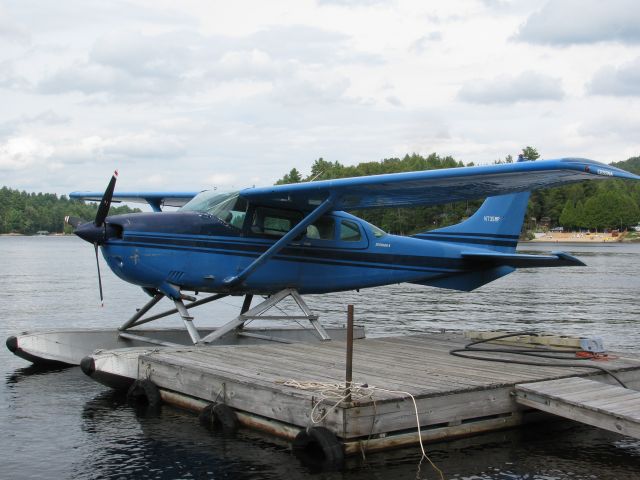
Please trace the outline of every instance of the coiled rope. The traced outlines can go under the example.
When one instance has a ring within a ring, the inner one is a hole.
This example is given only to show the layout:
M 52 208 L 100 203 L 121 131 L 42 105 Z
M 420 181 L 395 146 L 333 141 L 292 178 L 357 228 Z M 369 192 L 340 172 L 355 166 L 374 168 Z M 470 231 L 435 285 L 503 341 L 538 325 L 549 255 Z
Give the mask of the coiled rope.
M 410 398 L 412 402 L 416 419 L 418 438 L 422 456 L 420 460 L 426 459 L 433 469 L 437 471 L 441 479 L 444 480 L 444 474 L 433 462 L 426 453 L 421 433 L 419 413 L 415 397 L 410 392 L 387 389 L 366 384 L 358 384 L 352 383 L 349 389 L 346 383 L 339 383 L 307 381 L 303 382 L 291 379 L 289 380 L 276 382 L 285 386 L 302 390 L 317 393 L 319 397 L 310 414 L 311 421 L 315 424 L 321 423 L 329 414 L 350 397 L 354 401 L 370 400 L 374 402 L 374 407 L 376 402 L 375 393 L 382 393 L 400 395 Z M 324 413 L 319 413 L 319 407 L 329 405 Z

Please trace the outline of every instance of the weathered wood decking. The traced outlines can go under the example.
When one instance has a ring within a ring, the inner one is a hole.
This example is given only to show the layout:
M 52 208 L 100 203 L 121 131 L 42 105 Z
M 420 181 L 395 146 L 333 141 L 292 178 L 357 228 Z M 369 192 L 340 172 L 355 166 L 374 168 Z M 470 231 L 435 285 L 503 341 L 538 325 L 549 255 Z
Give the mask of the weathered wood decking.
M 345 341 L 332 341 L 313 344 L 195 347 L 168 349 L 140 357 L 138 379 L 149 379 L 162 389 L 209 402 L 221 402 L 244 413 L 302 428 L 313 425 L 310 416 L 313 408 L 318 416 L 326 415 L 320 424 L 327 427 L 345 442 L 347 454 L 363 446 L 359 443 L 366 440 L 368 449 L 376 449 L 377 444 L 389 446 L 391 435 L 400 443 L 415 441 L 417 422 L 413 402 L 408 394 L 414 395 L 424 439 L 444 438 L 515 425 L 522 422 L 525 408 L 514 400 L 514 385 L 561 378 L 586 376 L 603 384 L 616 382 L 603 372 L 580 367 L 562 368 L 552 365 L 553 360 L 534 359 L 550 366 L 534 366 L 498 363 L 454 357 L 448 351 L 465 345 L 466 341 L 460 334 L 443 333 L 411 336 L 359 339 L 354 342 L 353 384 L 379 387 L 363 396 L 354 395 L 352 403 L 323 400 L 320 390 L 305 390 L 285 385 L 285 381 L 335 383 L 344 382 Z M 640 358 L 620 357 L 605 364 L 632 388 L 640 389 Z M 503 358 L 510 358 L 510 354 L 498 354 Z
M 606 385 L 584 378 L 571 378 L 517 385 L 515 389 L 518 403 L 557 415 L 635 438 L 640 438 L 640 392 L 628 389 L 615 385 Z

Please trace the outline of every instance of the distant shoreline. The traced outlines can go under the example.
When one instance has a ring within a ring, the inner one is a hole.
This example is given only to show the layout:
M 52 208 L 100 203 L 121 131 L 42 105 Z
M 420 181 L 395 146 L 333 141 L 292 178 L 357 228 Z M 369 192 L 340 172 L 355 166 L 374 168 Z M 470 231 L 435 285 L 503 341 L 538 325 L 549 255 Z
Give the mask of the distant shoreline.
M 586 234 L 574 232 L 548 232 L 542 236 L 526 241 L 532 243 L 630 243 L 640 241 L 635 238 L 627 238 L 627 234 L 623 233 L 617 236 L 613 236 L 609 233 L 602 233 Z
M 0 237 L 51 237 L 65 237 L 70 236 L 73 234 L 57 233 L 52 233 L 44 235 L 32 234 L 10 233 L 1 233 Z

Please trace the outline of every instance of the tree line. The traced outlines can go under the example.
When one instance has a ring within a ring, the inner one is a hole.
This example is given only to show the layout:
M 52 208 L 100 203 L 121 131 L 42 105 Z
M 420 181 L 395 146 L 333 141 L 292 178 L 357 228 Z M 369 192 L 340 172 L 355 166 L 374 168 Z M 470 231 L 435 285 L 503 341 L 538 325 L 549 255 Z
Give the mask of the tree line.
M 32 193 L 11 189 L 5 186 L 0 189 L 0 234 L 7 233 L 34 234 L 40 231 L 47 231 L 53 233 L 71 232 L 71 227 L 64 224 L 64 217 L 69 215 L 88 220 L 94 220 L 97 210 L 97 203 L 86 204 L 82 201 L 72 200 L 64 195 L 60 196 L 49 193 Z M 139 209 L 133 210 L 126 206 L 111 207 L 110 214 L 129 213 L 139 211 Z
M 605 180 L 597 182 L 583 182 L 555 188 L 538 190 L 532 193 L 527 210 L 523 231 L 533 231 L 537 229 L 561 226 L 567 229 L 624 229 L 640 223 L 640 185 L 636 182 L 617 180 Z M 425 157 L 415 153 L 401 158 L 387 158 L 380 161 L 367 162 L 349 166 L 319 158 L 314 162 L 308 175 L 304 176 L 296 167 L 279 179 L 276 184 L 284 184 L 379 174 L 447 168 L 463 168 L 474 164 L 466 164 L 449 156 L 439 156 L 435 152 Z M 426 207 L 370 209 L 353 213 L 391 233 L 410 234 L 454 224 L 473 214 L 480 205 L 483 199 L 473 201 L 452 203 Z M 634 157 L 611 165 L 640 174 L 640 157 Z M 523 149 L 522 155 L 528 160 L 535 160 L 540 157 L 536 149 L 528 146 Z M 496 159 L 494 164 L 511 163 L 515 160 L 508 154 L 504 159 Z

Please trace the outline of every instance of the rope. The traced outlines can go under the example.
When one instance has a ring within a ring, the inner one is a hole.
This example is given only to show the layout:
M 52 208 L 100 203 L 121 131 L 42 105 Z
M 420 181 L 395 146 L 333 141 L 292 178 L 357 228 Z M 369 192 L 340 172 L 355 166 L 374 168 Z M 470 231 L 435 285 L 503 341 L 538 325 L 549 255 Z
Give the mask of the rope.
M 425 459 L 429 462 L 433 469 L 437 471 L 441 479 L 444 480 L 444 474 L 433 462 L 426 453 L 421 432 L 420 420 L 416 399 L 410 392 L 386 389 L 365 384 L 358 385 L 352 383 L 350 388 L 344 383 L 315 382 L 311 381 L 303 382 L 291 379 L 289 380 L 276 382 L 285 386 L 307 391 L 312 391 L 319 394 L 319 399 L 315 404 L 310 414 L 311 421 L 315 424 L 321 423 L 327 416 L 351 395 L 352 401 L 361 401 L 365 399 L 370 399 L 375 403 L 374 393 L 383 393 L 401 395 L 410 398 L 413 404 L 416 420 L 419 443 L 422 455 L 420 462 Z M 318 407 L 322 404 L 326 405 L 327 401 L 331 406 L 320 416 L 318 416 Z

